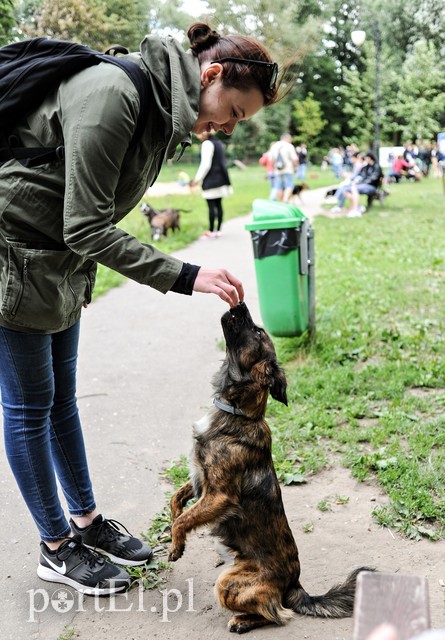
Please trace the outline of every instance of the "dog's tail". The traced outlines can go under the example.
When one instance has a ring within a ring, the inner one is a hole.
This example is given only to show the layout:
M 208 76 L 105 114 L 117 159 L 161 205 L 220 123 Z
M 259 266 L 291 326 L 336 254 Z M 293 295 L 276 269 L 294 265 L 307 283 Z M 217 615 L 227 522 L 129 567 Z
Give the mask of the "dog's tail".
M 299 584 L 296 588 L 291 588 L 286 595 L 284 605 L 297 613 L 316 617 L 339 618 L 348 617 L 352 616 L 354 603 L 355 591 L 357 575 L 363 571 L 374 571 L 375 569 L 367 567 L 361 567 L 351 573 L 348 577 L 342 584 L 333 586 L 326 594 L 319 596 L 310 596 Z
M 284 625 L 292 619 L 295 618 L 295 612 L 290 608 L 286 608 L 279 604 L 280 603 L 272 598 L 269 602 L 259 602 L 255 609 L 257 614 L 263 617 L 270 622 L 280 625 Z

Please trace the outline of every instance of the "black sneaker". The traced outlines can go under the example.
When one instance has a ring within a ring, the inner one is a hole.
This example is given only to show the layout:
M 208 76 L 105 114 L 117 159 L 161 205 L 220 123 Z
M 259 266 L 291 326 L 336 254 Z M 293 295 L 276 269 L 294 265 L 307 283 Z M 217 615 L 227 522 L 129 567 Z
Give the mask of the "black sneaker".
M 68 585 L 85 594 L 98 596 L 115 594 L 127 590 L 131 583 L 131 578 L 126 571 L 110 563 L 102 556 L 93 552 L 82 543 L 80 536 L 76 535 L 72 538 L 67 538 L 56 551 L 51 551 L 42 540 L 40 547 L 40 563 L 37 569 L 38 576 L 44 580 Z
M 98 515 L 88 527 L 81 529 L 70 519 L 70 523 L 73 533 L 80 535 L 82 539 L 83 544 L 96 551 L 109 557 L 112 562 L 128 566 L 136 566 L 143 565 L 150 561 L 153 555 L 152 550 L 140 540 L 132 536 L 122 524 L 114 520 L 106 519 L 101 515 Z M 118 525 L 127 531 L 126 535 L 118 529 Z

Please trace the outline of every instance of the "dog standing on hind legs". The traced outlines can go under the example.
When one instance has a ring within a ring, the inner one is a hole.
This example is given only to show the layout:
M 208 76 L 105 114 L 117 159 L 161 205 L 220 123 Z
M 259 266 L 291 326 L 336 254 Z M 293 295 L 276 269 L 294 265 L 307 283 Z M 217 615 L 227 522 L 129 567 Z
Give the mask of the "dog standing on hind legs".
M 352 615 L 357 573 L 369 568 L 363 567 L 351 573 L 343 584 L 333 587 L 323 596 L 310 596 L 299 583 L 300 565 L 297 547 L 285 514 L 280 488 L 271 457 L 271 432 L 264 417 L 269 393 L 275 399 L 287 405 L 285 374 L 277 362 L 273 343 L 265 331 L 255 325 L 245 304 L 241 303 L 223 315 L 221 322 L 226 342 L 226 357 L 214 380 L 214 405 L 204 417 L 194 425 L 194 447 L 191 463 L 191 479 L 173 495 L 171 501 L 172 523 L 172 541 L 169 552 L 169 561 L 177 561 L 184 553 L 187 533 L 201 526 L 211 524 L 211 531 L 233 555 L 233 564 L 219 576 L 215 586 L 216 596 L 223 607 L 236 613 L 229 622 L 229 631 L 241 633 L 272 623 L 283 625 L 297 613 L 323 617 L 346 617 Z M 198 501 L 184 512 L 187 501 L 196 496 Z

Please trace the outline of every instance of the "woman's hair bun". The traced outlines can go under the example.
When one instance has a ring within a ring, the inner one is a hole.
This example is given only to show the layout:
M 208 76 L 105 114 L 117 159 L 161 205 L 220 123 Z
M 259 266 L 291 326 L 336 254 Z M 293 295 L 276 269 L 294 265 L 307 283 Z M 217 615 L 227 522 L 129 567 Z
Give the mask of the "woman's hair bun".
M 190 42 L 190 47 L 194 54 L 197 55 L 203 51 L 213 46 L 220 40 L 221 36 L 216 31 L 212 30 L 208 24 L 200 22 L 196 22 L 191 25 L 187 31 L 187 35 Z

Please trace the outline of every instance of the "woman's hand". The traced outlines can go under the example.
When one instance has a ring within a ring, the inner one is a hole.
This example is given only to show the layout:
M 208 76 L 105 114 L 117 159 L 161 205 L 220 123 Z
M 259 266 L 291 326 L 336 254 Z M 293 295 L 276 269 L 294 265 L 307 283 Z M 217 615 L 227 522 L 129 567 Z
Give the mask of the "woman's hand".
M 241 281 L 236 278 L 225 269 L 207 269 L 201 268 L 198 273 L 193 288 L 194 291 L 204 293 L 212 293 L 218 295 L 224 302 L 228 303 L 231 307 L 235 307 L 238 303 L 243 301 L 244 297 L 244 291 Z
M 367 640 L 398 640 L 399 636 L 398 637 L 397 629 L 393 626 L 385 623 L 385 624 L 380 625 L 374 629 L 372 633 L 367 638 Z

